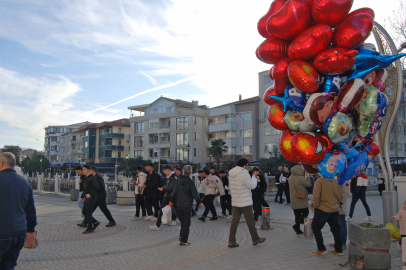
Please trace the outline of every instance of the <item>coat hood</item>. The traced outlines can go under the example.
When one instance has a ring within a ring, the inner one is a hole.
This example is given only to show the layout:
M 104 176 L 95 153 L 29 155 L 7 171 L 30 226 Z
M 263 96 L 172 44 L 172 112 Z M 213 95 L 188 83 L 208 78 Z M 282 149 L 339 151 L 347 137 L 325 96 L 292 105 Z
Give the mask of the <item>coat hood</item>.
M 187 176 L 183 176 L 183 175 L 179 177 L 177 184 L 184 185 L 188 184 L 190 180 L 191 181 L 193 180 L 189 177 Z
M 237 166 L 235 167 L 229 171 L 229 176 L 234 178 L 235 177 L 240 174 L 243 173 L 247 173 L 247 169 L 246 171 L 244 168 Z
M 305 174 L 303 168 L 299 165 L 297 165 L 291 168 L 291 172 L 293 175 L 297 175 L 304 176 Z

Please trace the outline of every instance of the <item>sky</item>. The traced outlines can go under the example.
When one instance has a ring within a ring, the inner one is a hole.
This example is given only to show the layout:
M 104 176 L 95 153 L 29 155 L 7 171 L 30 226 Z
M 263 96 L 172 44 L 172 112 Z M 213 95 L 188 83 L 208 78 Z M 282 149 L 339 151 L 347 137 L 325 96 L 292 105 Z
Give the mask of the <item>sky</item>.
M 210 0 L 202 1 L 178 0 L 102 0 L 64 0 L 54 1 L 32 0 L 0 0 L 0 145 L 15 145 L 43 150 L 44 128 L 50 125 L 64 125 L 87 121 L 94 122 L 109 121 L 130 116 L 128 107 L 152 102 L 161 96 L 189 101 L 196 100 L 211 107 L 237 100 L 240 93 L 244 99 L 258 95 L 258 73 L 272 67 L 259 61 L 255 55 L 255 49 L 264 40 L 257 32 L 256 23 L 266 13 L 272 1 L 257 0 L 253 1 Z M 375 10 L 375 21 L 382 23 L 398 5 L 398 0 L 354 0 L 353 9 L 367 6 Z

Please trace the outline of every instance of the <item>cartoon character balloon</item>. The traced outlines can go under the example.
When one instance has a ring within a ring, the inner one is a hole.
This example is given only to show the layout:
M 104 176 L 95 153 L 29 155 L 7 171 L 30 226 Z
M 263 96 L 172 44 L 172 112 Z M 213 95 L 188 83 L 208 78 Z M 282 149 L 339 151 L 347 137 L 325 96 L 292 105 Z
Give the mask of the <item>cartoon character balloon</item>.
M 300 60 L 295 60 L 290 63 L 288 67 L 288 73 L 289 79 L 293 86 L 302 92 L 310 94 L 316 92 L 319 86 L 318 73 L 314 67 L 310 63 Z
M 339 112 L 328 117 L 324 125 L 324 131 L 332 142 L 339 143 L 344 141 L 349 140 L 354 136 L 355 132 L 355 123 L 353 123 L 353 119 L 349 116 L 343 113 Z
M 336 151 L 338 152 L 333 152 L 327 153 L 322 161 L 317 164 L 317 168 L 319 172 L 323 177 L 327 178 L 332 179 L 338 174 L 343 172 L 346 166 L 346 162 L 347 160 L 345 155 L 340 151 Z
M 307 102 L 303 112 L 305 118 L 310 124 L 321 125 L 326 121 L 327 117 L 336 111 L 336 103 L 334 100 L 334 95 L 330 94 L 322 93 L 316 93 L 311 95 Z
M 298 132 L 292 137 L 291 141 L 292 149 L 296 157 L 303 163 L 311 165 L 316 164 L 322 160 L 326 154 L 326 148 L 327 146 L 324 139 L 320 135 L 313 132 Z
M 283 105 L 278 102 L 278 103 L 275 104 L 270 106 L 267 113 L 268 120 L 271 125 L 276 129 L 280 130 L 284 130 L 288 129 L 288 128 L 284 120 L 283 119 L 285 115 L 285 113 L 283 110 Z
M 339 94 L 341 87 L 341 79 L 340 75 L 323 75 L 325 76 L 321 76 L 321 82 L 318 90 L 322 93 L 333 93 L 337 95 Z
M 353 79 L 346 82 L 346 83 L 341 89 L 338 95 L 337 100 L 337 107 L 340 112 L 349 112 L 351 111 L 359 105 L 366 97 L 367 96 L 365 92 L 365 84 L 363 80 L 359 79 Z
M 361 173 L 364 173 L 366 169 L 368 166 L 369 162 L 367 152 L 373 147 L 367 147 L 364 151 L 360 152 L 358 156 L 353 159 L 352 159 L 345 172 L 340 178 L 339 184 L 341 183 L 340 182 L 349 180 L 357 176 Z

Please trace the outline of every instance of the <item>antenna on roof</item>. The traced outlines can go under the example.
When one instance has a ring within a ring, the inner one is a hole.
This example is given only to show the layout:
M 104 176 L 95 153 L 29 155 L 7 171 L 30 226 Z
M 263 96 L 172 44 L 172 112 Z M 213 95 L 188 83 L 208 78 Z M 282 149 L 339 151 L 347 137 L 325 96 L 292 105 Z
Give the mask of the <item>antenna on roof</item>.
M 239 101 L 243 100 L 242 99 L 242 95 L 240 93 L 239 95 Z

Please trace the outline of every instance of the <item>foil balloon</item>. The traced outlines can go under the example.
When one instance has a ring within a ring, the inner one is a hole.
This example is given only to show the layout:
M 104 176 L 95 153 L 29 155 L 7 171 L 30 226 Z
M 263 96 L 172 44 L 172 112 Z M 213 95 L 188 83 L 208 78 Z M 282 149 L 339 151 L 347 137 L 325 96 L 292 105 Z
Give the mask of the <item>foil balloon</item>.
M 376 73 L 375 79 L 373 81 L 373 86 L 382 92 L 385 90 L 385 82 L 388 77 L 388 72 L 385 70 L 387 69 L 379 69 L 375 71 Z
M 288 111 L 284 117 L 284 120 L 290 130 L 300 131 L 300 125 L 304 119 L 303 113 L 299 111 Z
M 263 98 L 265 103 L 267 103 L 269 105 L 273 105 L 277 103 L 277 101 L 269 97 L 271 95 L 276 95 L 276 93 L 273 86 L 269 87 L 265 92 Z
M 310 174 L 317 174 L 319 172 L 317 168 L 317 165 L 310 165 L 302 163 L 300 164 L 303 166 L 304 170 Z
M 316 70 L 323 74 L 340 74 L 348 70 L 353 66 L 356 61 L 356 56 L 359 52 L 356 50 L 349 50 L 342 48 L 331 48 L 320 53 L 316 56 L 313 63 Z
M 271 37 L 269 33 L 266 30 L 266 24 L 270 16 L 271 16 L 280 10 L 283 6 L 287 0 L 274 0 L 271 4 L 269 9 L 267 13 L 263 16 L 260 19 L 257 24 L 257 28 L 260 35 L 265 38 L 269 38 Z
M 302 92 L 310 94 L 316 92 L 319 86 L 318 78 L 318 74 L 316 70 L 310 63 L 300 60 L 295 60 L 290 63 L 288 67 L 288 73 L 289 79 L 293 86 Z
M 292 86 L 293 85 L 288 85 L 285 90 L 285 99 L 286 97 L 288 107 L 294 110 L 302 112 L 310 95 L 298 90 L 298 89 Z
M 273 68 L 273 76 L 275 80 L 275 91 L 276 91 L 278 95 L 283 95 L 285 91 L 286 86 L 290 83 L 287 70 L 289 65 L 291 61 L 289 58 L 283 58 L 276 63 Z
M 368 96 L 365 92 L 365 84 L 363 80 L 359 79 L 352 79 L 348 81 L 341 89 L 338 95 L 337 100 L 337 107 L 339 111 L 344 113 L 352 111 L 355 108 Z
M 279 148 L 281 152 L 281 153 L 285 159 L 291 162 L 297 163 L 299 161 L 296 157 L 292 150 L 291 143 L 291 137 L 296 133 L 289 130 L 285 130 L 281 135 L 279 141 Z
M 324 139 L 327 146 L 327 148 L 326 146 L 327 151 L 331 151 L 333 148 L 333 142 L 331 142 L 331 140 L 324 134 L 320 134 L 320 136 Z
M 307 121 L 311 124 L 318 125 L 322 125 L 329 116 L 336 111 L 336 103 L 332 94 L 320 93 L 315 93 L 310 96 L 303 111 L 304 116 Z
M 332 40 L 333 34 L 332 28 L 326 24 L 317 24 L 307 29 L 292 41 L 288 48 L 288 57 L 292 60 L 299 60 L 310 61 L 314 59 L 319 53 L 327 49 L 330 45 Z
M 274 80 L 273 73 L 273 67 L 274 67 L 273 65 L 270 69 L 268 74 L 271 79 Z
M 379 69 L 383 69 L 389 66 L 391 63 L 404 56 L 406 56 L 406 54 L 385 55 L 380 53 L 376 51 L 365 49 L 360 49 L 358 54 L 356 57 L 355 70 L 348 79 L 358 78 L 363 79 L 369 74 L 373 71 L 375 71 Z
M 378 144 L 374 142 L 371 145 L 371 149 L 367 152 L 368 156 L 368 159 L 371 160 L 375 158 L 376 156 L 380 154 L 380 149 Z
M 338 143 L 352 139 L 355 134 L 355 123 L 353 123 L 353 119 L 349 116 L 340 112 L 334 114 L 329 116 L 326 120 L 324 124 L 324 132 L 333 143 Z
M 301 33 L 305 31 L 311 24 L 312 22 L 310 6 L 303 0 L 288 0 L 280 10 L 280 11 L 269 17 L 266 29 L 268 33 L 272 36 L 282 40 L 292 40 Z
M 365 137 L 371 133 L 376 133 L 379 129 L 381 125 L 380 122 L 387 113 L 389 104 L 387 96 L 371 85 L 366 87 L 367 94 L 367 98 L 361 102 L 359 108 L 358 132 L 361 137 Z
M 355 10 L 351 12 L 347 15 L 347 18 L 358 14 L 368 14 L 374 18 L 375 18 L 375 15 L 374 11 L 370 8 L 365 7 L 363 8 L 362 8 Z
M 288 129 L 288 128 L 284 120 L 283 119 L 285 115 L 285 113 L 283 110 L 283 105 L 279 103 L 276 104 L 272 105 L 271 105 L 268 110 L 267 115 L 269 123 L 276 129 L 280 130 L 284 130 Z
M 367 152 L 371 149 L 371 147 L 367 147 L 364 151 L 360 152 L 358 156 L 351 160 L 346 170 L 340 178 L 339 185 L 341 181 L 345 181 L 350 180 L 354 177 L 358 176 L 360 173 L 364 173 L 369 163 Z
M 361 45 L 367 38 L 370 34 L 372 30 L 374 22 L 374 18 L 368 14 L 358 14 L 347 18 L 338 25 L 335 29 L 333 39 L 333 45 L 336 47 L 340 47 L 348 49 L 352 49 L 357 47 Z
M 332 179 L 337 175 L 343 172 L 346 166 L 346 164 L 347 160 L 345 155 L 341 151 L 337 151 L 335 152 L 331 152 L 327 153 L 322 161 L 317 164 L 317 168 L 320 174 L 324 177 L 330 179 Z
M 358 156 L 359 152 L 357 151 L 357 147 L 352 147 L 349 143 L 345 142 L 343 142 L 339 144 L 340 146 L 340 148 L 345 155 L 347 159 L 347 160 L 351 160 L 356 157 Z
M 342 21 L 348 14 L 351 9 L 354 0 L 315 0 L 312 9 L 312 14 L 313 20 L 317 23 L 324 23 L 334 27 Z
M 265 63 L 270 64 L 275 64 L 281 59 L 287 57 L 287 49 L 289 44 L 287 41 L 279 40 L 273 37 L 270 37 L 264 41 L 260 44 L 256 51 L 256 55 L 258 59 Z
M 322 93 L 333 93 L 336 95 L 338 95 L 340 91 L 341 87 L 341 79 L 340 75 L 323 75 L 325 76 L 321 76 L 321 80 L 320 85 L 318 91 Z
M 291 140 L 292 149 L 295 155 L 299 160 L 301 162 L 305 164 L 313 165 L 318 163 L 323 160 L 326 154 L 326 148 L 327 146 L 324 139 L 320 135 L 313 132 L 298 132 L 294 134 Z

